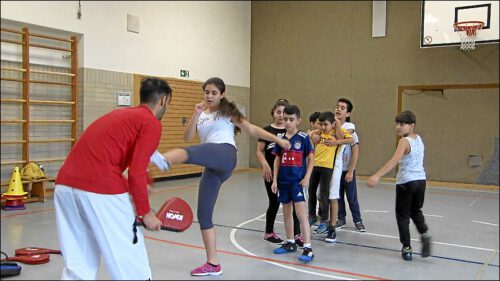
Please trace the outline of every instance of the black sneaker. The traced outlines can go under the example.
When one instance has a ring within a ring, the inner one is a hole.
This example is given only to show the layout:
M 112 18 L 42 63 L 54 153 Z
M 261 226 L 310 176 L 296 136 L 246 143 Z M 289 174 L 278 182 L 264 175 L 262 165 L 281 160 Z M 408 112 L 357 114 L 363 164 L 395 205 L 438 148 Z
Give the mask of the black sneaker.
M 275 233 L 273 232 L 271 233 L 266 233 L 264 236 L 264 240 L 268 241 L 275 244 L 283 244 L 284 241 Z
M 411 261 L 412 259 L 412 251 L 411 247 L 403 247 L 401 251 L 401 255 L 403 259 L 407 261 Z
M 328 230 L 327 237 L 326 235 L 325 241 L 329 243 L 332 243 L 336 242 L 336 234 L 335 227 L 331 226 L 330 226 Z
M 422 248 L 421 252 L 421 256 L 425 258 L 430 256 L 431 254 L 431 242 L 430 244 L 431 238 L 432 237 L 427 234 L 423 234 L 421 237 Z
M 296 236 L 295 234 L 294 240 L 295 238 L 295 242 L 299 248 L 303 248 L 304 246 L 304 240 L 302 235 L 301 234 L 297 234 Z
M 295 243 L 287 242 L 280 247 L 273 250 L 274 253 L 277 254 L 283 254 L 292 252 L 296 252 L 297 250 L 297 246 Z
M 314 257 L 314 254 L 311 248 L 306 247 L 303 252 L 301 256 L 298 258 L 300 261 L 307 262 L 311 261 Z
M 335 227 L 338 228 L 344 228 L 346 226 L 346 222 L 345 219 L 337 219 Z
M 356 230 L 359 232 L 364 232 L 366 231 L 365 227 L 362 222 L 359 222 L 355 223 Z

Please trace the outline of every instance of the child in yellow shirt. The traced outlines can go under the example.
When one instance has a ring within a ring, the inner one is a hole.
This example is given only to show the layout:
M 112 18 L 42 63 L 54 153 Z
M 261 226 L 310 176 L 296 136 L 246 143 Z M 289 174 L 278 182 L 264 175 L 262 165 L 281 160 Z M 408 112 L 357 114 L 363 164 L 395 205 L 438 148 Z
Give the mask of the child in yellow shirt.
M 319 185 L 318 199 L 321 210 L 325 210 L 320 215 L 320 223 L 315 232 L 321 234 L 328 232 L 328 224 L 330 204 L 330 186 L 333 173 L 334 161 L 339 145 L 331 143 L 337 139 L 346 142 L 352 141 L 352 137 L 346 130 L 341 127 L 340 120 L 336 118 L 333 112 L 329 111 L 321 112 L 319 119 L 321 130 L 316 130 L 310 133 L 320 137 L 311 139 L 316 139 L 315 143 L 314 162 L 314 167 L 311 176 L 308 190 L 309 194 L 316 194 Z M 309 196 L 309 203 L 311 207 L 314 203 Z M 335 226 L 336 219 L 333 224 Z

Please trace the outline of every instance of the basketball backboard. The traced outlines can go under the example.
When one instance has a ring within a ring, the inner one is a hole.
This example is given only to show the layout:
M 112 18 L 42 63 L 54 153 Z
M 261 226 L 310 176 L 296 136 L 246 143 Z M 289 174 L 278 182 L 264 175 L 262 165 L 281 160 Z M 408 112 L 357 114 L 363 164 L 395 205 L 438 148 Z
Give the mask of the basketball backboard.
M 499 1 L 427 1 L 423 0 L 421 5 L 421 29 L 420 48 L 452 46 L 460 46 L 461 43 L 459 34 L 454 29 L 453 25 L 455 22 L 470 21 L 480 21 L 484 22 L 484 27 L 477 32 L 476 44 L 486 44 L 499 43 Z

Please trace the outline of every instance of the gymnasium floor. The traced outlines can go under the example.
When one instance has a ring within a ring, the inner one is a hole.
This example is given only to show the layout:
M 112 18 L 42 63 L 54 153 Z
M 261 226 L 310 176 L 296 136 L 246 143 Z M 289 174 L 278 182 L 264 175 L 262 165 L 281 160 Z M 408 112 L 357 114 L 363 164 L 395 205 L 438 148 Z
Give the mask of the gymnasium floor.
M 473 279 L 488 280 L 499 280 L 499 191 L 484 191 L 428 187 L 423 210 L 433 238 L 432 256 L 424 259 L 420 256 L 420 244 L 415 226 L 411 225 L 414 252 L 413 262 L 403 261 L 400 256 L 400 246 L 394 212 L 394 183 L 382 183 L 373 189 L 368 188 L 363 180 L 358 180 L 358 192 L 363 220 L 368 232 L 361 233 L 355 232 L 349 210 L 347 218 L 347 228 L 338 231 L 336 244 L 323 243 L 324 235 L 312 234 L 315 259 L 307 265 L 296 260 L 301 252 L 277 256 L 271 252 L 276 246 L 263 240 L 267 199 L 260 173 L 255 171 L 235 172 L 223 186 L 214 215 L 216 226 L 219 256 L 223 271 L 220 277 L 190 277 L 190 270 L 206 261 L 197 219 L 184 233 L 162 232 L 144 232 L 154 279 L 271 279 L 434 279 Z M 24 211 L 1 211 L 1 250 L 12 256 L 16 248 L 32 246 L 58 249 L 53 199 L 43 203 L 28 203 Z M 167 198 L 178 196 L 188 201 L 196 214 L 197 186 L 199 178 L 157 182 L 151 201 L 152 208 L 158 208 Z M 51 262 L 40 265 L 24 265 L 20 276 L 10 277 L 9 280 L 59 279 L 63 264 L 62 256 L 51 254 Z M 277 219 L 276 230 L 283 236 L 284 230 L 281 214 Z M 98 277 L 105 280 L 109 277 L 102 266 Z

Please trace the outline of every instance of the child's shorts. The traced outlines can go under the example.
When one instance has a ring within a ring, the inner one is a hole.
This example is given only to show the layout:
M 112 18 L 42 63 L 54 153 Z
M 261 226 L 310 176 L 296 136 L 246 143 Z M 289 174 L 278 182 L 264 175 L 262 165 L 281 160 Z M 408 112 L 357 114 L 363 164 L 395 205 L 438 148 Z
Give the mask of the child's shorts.
M 335 176 L 335 170 L 334 172 L 334 176 L 332 177 L 332 181 L 330 185 L 329 199 L 331 200 L 338 199 L 340 198 L 339 193 L 340 187 L 340 183 L 334 182 L 333 179 Z
M 343 161 L 342 158 L 343 152 L 345 148 L 345 145 L 342 145 L 338 151 L 337 154 L 334 164 L 334 166 L 331 183 L 330 184 L 330 188 L 329 199 L 331 200 L 338 199 L 340 198 L 339 193 L 342 174 Z
M 278 186 L 278 199 L 280 203 L 286 204 L 290 202 L 290 201 L 297 202 L 301 202 L 306 201 L 305 198 L 304 189 L 300 186 L 299 182 L 296 182 L 287 184 L 279 183 Z

